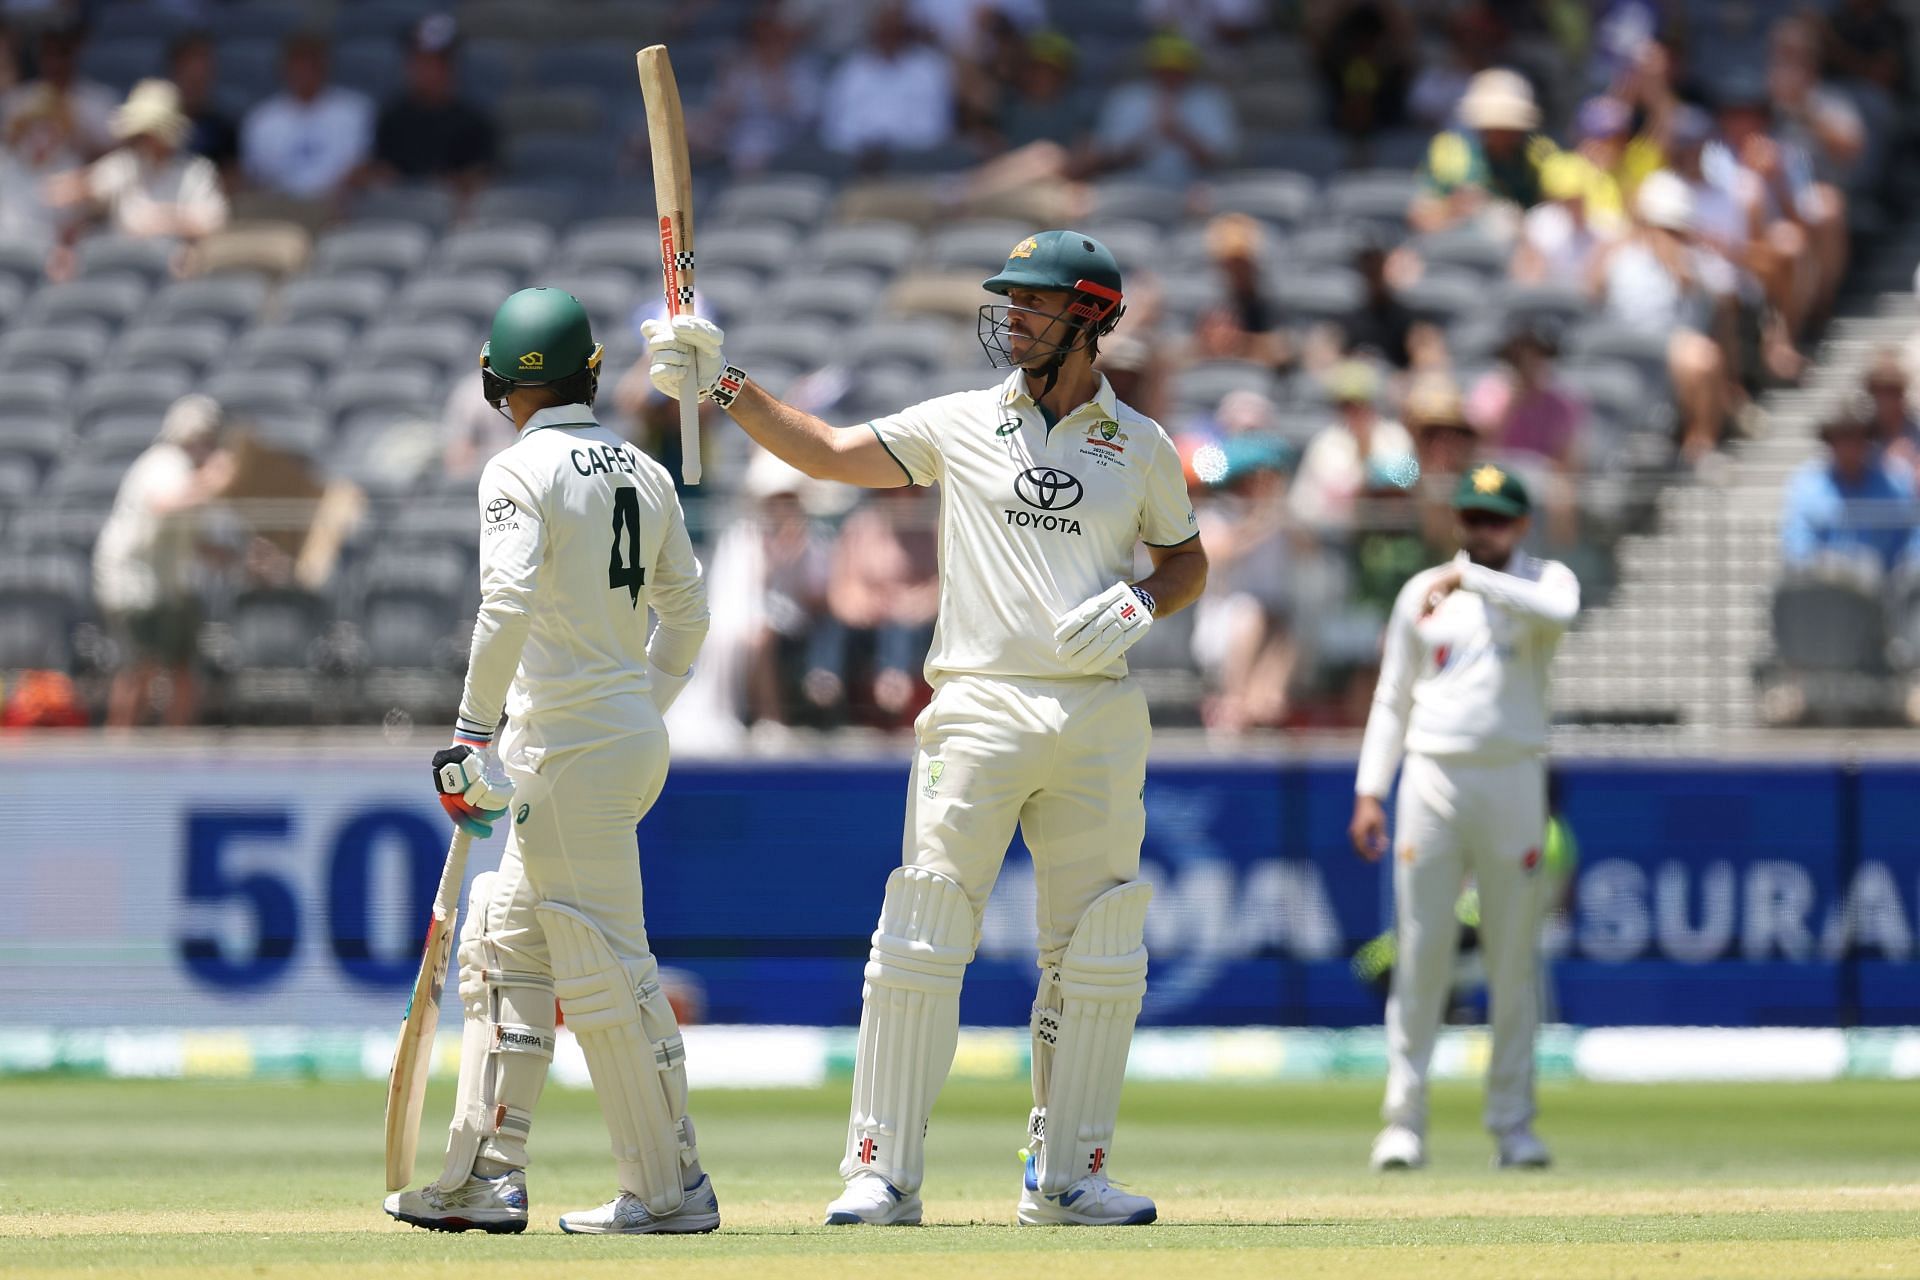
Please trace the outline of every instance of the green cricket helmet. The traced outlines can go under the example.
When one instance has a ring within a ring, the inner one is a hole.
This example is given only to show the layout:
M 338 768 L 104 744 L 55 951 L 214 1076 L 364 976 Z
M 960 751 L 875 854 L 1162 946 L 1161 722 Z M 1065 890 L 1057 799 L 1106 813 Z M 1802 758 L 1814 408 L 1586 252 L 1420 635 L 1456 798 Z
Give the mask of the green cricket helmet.
M 1114 328 L 1124 311 L 1121 273 L 1113 254 L 1098 240 L 1077 231 L 1054 228 L 1023 239 L 1013 247 L 1002 270 L 982 284 L 988 292 L 1006 296 L 1019 289 L 1064 291 L 1069 295 L 1064 310 L 1056 316 L 1011 304 L 982 304 L 976 332 L 994 367 L 1010 367 L 1016 363 L 1008 347 L 1009 321 L 1016 312 L 1041 316 L 1050 322 L 1035 335 L 1027 359 L 1046 358 L 1036 371 L 1044 370 L 1052 380 L 1068 353 L 1091 346 Z
M 488 402 L 503 408 L 508 394 L 516 387 L 552 385 L 571 402 L 592 403 L 595 397 L 604 348 L 593 339 L 588 313 L 578 299 L 564 290 L 535 286 L 512 294 L 497 310 L 480 357 L 484 393 Z

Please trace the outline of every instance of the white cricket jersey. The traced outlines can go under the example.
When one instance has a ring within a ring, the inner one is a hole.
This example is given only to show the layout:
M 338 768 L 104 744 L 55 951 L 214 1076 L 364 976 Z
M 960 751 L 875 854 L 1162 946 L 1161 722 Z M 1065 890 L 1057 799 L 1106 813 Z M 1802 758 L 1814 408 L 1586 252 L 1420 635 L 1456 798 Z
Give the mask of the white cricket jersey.
M 931 684 L 961 673 L 1027 678 L 1076 678 L 1087 674 L 1061 661 L 1053 634 L 1063 613 L 1132 575 L 1136 543 L 1173 547 L 1198 536 L 1178 452 L 1159 425 L 1117 400 L 1104 376 L 1095 397 L 1048 428 L 1018 369 L 1000 387 L 943 396 L 871 422 L 872 429 L 914 485 L 940 485 L 940 604 L 925 674 Z M 1118 679 L 1128 674 L 1122 657 L 1098 675 Z
M 1550 667 L 1560 639 L 1579 608 L 1579 583 L 1567 566 L 1517 552 L 1503 572 L 1470 563 L 1463 553 L 1452 562 L 1463 569 L 1462 584 L 1425 621 L 1419 618 L 1433 581 L 1447 565 L 1417 573 L 1400 591 L 1387 626 L 1381 670 L 1364 738 L 1356 782 L 1357 793 L 1385 798 L 1403 751 L 1436 758 L 1465 757 L 1493 761 L 1543 754 L 1547 745 Z
M 490 736 L 505 708 L 519 741 L 537 758 L 547 750 L 598 742 L 660 725 L 650 698 L 648 609 L 660 616 L 652 652 L 671 646 L 677 659 L 659 664 L 671 671 L 685 668 L 707 628 L 706 592 L 672 481 L 665 469 L 594 419 L 587 405 L 546 408 L 533 416 L 516 441 L 488 462 L 479 484 L 481 593 L 458 728 L 464 734 Z

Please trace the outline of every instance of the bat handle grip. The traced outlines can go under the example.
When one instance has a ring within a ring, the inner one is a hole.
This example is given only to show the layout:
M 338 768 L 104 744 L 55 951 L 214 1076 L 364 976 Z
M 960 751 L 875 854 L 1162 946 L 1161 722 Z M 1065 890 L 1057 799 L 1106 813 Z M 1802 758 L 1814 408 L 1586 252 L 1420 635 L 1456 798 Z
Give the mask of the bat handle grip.
M 682 459 L 681 467 L 684 483 L 689 486 L 696 486 L 701 482 L 702 468 L 700 450 L 699 408 L 698 391 L 689 385 L 679 403 L 680 434 Z

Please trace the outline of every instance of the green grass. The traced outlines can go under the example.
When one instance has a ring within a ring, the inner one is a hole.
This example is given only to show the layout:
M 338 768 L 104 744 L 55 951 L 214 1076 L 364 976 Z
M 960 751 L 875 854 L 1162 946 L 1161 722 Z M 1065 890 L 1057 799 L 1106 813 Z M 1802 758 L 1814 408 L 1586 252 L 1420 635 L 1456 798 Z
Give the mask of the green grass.
M 1791 1086 L 1549 1087 L 1540 1125 L 1561 1163 L 1547 1174 L 1493 1173 L 1472 1089 L 1438 1091 L 1428 1171 L 1381 1178 L 1363 1168 L 1378 1098 L 1376 1085 L 1130 1088 L 1114 1171 L 1159 1201 L 1163 1220 L 1152 1228 L 1102 1232 L 1011 1227 L 1027 1099 L 1016 1087 L 957 1086 L 943 1098 L 931 1128 L 926 1228 L 857 1231 L 816 1226 L 835 1189 L 846 1091 L 707 1093 L 694 1099 L 705 1161 L 715 1180 L 727 1225 L 712 1237 L 673 1239 L 570 1238 L 554 1231 L 555 1214 L 607 1198 L 613 1172 L 592 1096 L 554 1090 L 540 1105 L 530 1182 L 536 1227 L 521 1237 L 446 1236 L 405 1229 L 381 1215 L 380 1086 L 46 1081 L 0 1083 L 13 1150 L 0 1167 L 0 1273 L 21 1274 L 428 1276 L 511 1278 L 650 1271 L 700 1277 L 1044 1275 L 1062 1252 L 1087 1253 L 1105 1277 L 1500 1276 L 1920 1276 L 1920 1179 L 1916 1178 L 1914 1086 L 1868 1082 Z M 423 1145 L 422 1178 L 431 1177 L 450 1097 L 436 1089 Z

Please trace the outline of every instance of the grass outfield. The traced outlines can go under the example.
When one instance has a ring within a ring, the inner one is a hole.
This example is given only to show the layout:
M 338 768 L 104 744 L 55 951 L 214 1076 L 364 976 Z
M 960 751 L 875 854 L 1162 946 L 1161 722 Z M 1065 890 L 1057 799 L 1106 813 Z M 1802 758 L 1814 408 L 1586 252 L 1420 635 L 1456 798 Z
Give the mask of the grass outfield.
M 658 1275 L 776 1280 L 879 1275 L 924 1279 L 1033 1274 L 1092 1264 L 1101 1280 L 1269 1277 L 1667 1277 L 1920 1277 L 1920 1159 L 1913 1085 L 1862 1082 L 1785 1086 L 1557 1086 L 1544 1089 L 1542 1130 L 1561 1162 L 1549 1173 L 1492 1173 L 1474 1090 L 1439 1090 L 1428 1171 L 1377 1178 L 1363 1168 L 1378 1092 L 1373 1084 L 1254 1087 L 1138 1086 L 1129 1089 L 1115 1172 L 1159 1200 L 1161 1223 L 1125 1232 L 1011 1227 L 1027 1101 L 1021 1088 L 969 1086 L 948 1090 L 933 1120 L 925 1228 L 853 1231 L 816 1225 L 835 1188 L 846 1091 L 710 1092 L 695 1098 L 704 1158 L 715 1179 L 726 1225 L 711 1237 L 628 1239 L 560 1236 L 554 1216 L 611 1194 L 612 1166 L 592 1096 L 554 1090 L 543 1099 L 534 1136 L 533 1227 L 522 1237 L 449 1236 L 403 1228 L 380 1213 L 382 1086 L 45 1081 L 0 1082 L 12 1150 L 0 1165 L 0 1274 L 23 1275 L 426 1277 L 491 1280 L 631 1274 L 637 1261 Z M 423 1148 L 437 1158 L 450 1091 L 435 1088 Z M 1064 1264 L 1059 1253 L 1099 1255 Z

